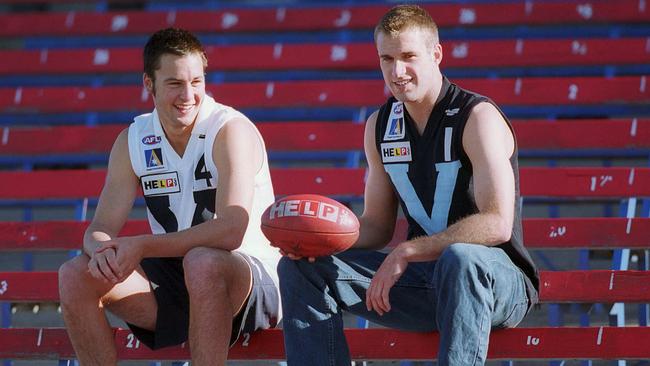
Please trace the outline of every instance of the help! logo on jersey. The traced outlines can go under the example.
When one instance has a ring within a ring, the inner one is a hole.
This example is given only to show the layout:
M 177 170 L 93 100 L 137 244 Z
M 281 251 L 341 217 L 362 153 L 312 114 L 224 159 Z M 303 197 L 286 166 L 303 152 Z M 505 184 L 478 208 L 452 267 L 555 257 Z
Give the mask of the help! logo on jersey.
M 272 244 L 286 252 L 306 257 L 314 257 L 333 254 L 349 248 L 358 238 L 359 223 L 354 213 L 345 206 L 335 200 L 319 195 L 306 194 L 300 195 L 288 196 L 277 201 L 266 209 L 262 217 L 262 231 Z
M 140 178 L 144 196 L 150 196 L 174 193 L 180 192 L 180 185 L 177 172 L 171 172 L 167 173 L 155 174 L 144 176 Z
M 381 143 L 380 147 L 380 151 L 382 159 L 382 162 L 386 163 L 397 162 L 408 162 L 412 161 L 412 153 L 410 144 L 409 140 L 405 142 L 385 143 Z

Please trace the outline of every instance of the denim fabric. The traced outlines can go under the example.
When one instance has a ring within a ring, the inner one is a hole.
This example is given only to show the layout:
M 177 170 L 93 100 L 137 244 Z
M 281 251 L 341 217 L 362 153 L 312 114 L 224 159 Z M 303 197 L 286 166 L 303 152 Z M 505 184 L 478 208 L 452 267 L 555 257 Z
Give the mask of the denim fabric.
M 438 365 L 483 365 L 486 359 L 490 329 L 494 327 L 515 327 L 527 313 L 528 302 L 523 274 L 500 248 L 460 243 L 449 246 L 437 261 L 431 262 L 410 263 L 405 272 L 389 293 L 391 310 L 382 316 L 366 310 L 365 293 L 375 272 L 386 257 L 385 253 L 361 250 L 350 250 L 333 256 L 319 258 L 313 263 L 283 258 L 278 267 L 284 317 L 283 324 L 288 366 L 335 366 L 350 365 L 349 351 L 343 332 L 342 311 L 347 311 L 381 325 L 404 330 L 424 332 L 438 330 L 440 334 Z

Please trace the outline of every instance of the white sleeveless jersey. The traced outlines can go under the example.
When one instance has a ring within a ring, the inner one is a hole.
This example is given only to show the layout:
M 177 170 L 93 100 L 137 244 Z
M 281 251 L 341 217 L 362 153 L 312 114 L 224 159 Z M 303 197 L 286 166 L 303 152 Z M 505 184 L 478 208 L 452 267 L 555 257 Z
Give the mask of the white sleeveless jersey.
M 180 231 L 216 217 L 215 212 L 216 191 L 219 175 L 212 156 L 214 141 L 221 128 L 230 120 L 238 117 L 249 121 L 244 115 L 230 107 L 218 103 L 206 95 L 203 100 L 188 144 L 182 158 L 178 155 L 167 140 L 156 111 L 136 117 L 129 128 L 128 135 L 129 152 L 133 170 L 138 177 L 144 194 L 149 222 L 153 233 L 158 234 Z M 260 229 L 262 212 L 275 201 L 265 148 L 263 165 L 255 176 L 255 188 L 252 208 L 248 226 L 242 244 L 237 250 L 260 260 L 278 286 L 276 267 L 281 256 L 276 248 L 272 248 Z M 264 147 L 262 138 L 258 131 L 260 141 Z

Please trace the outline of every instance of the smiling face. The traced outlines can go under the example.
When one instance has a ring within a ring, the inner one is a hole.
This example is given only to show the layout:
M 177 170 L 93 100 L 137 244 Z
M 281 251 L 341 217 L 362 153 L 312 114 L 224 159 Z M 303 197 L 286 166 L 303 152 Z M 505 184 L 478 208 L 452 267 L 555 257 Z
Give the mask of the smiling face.
M 385 83 L 395 98 L 406 103 L 419 103 L 429 100 L 433 103 L 441 86 L 442 76 L 439 69 L 439 65 L 442 59 L 442 48 L 433 36 L 425 30 L 415 26 L 411 26 L 394 35 L 381 31 L 376 34 L 376 44 L 380 60 L 380 65 Z
M 204 62 L 202 56 L 198 53 L 192 53 L 182 56 L 167 53 L 160 57 L 160 67 L 154 71 L 155 81 L 146 74 L 143 78 L 145 86 L 153 96 L 155 106 L 161 123 L 168 128 L 181 129 L 192 126 L 198 113 L 201 102 L 205 95 L 205 85 Z

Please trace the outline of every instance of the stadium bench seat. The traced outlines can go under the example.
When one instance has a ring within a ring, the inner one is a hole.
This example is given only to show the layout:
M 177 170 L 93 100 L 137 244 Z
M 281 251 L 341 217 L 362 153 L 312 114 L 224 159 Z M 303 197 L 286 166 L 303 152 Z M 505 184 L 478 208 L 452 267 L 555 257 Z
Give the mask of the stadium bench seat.
M 605 39 L 492 40 L 450 41 L 443 43 L 444 69 L 463 67 L 515 67 L 646 64 L 650 61 L 650 54 L 647 50 L 647 38 Z M 335 70 L 375 70 L 378 62 L 375 46 L 371 43 L 327 44 L 277 44 L 251 45 L 207 46 L 206 51 L 209 60 L 208 71 L 255 71 L 316 69 Z M 0 75 L 78 74 L 89 73 L 139 73 L 142 69 L 140 48 L 99 48 L 91 49 L 0 50 Z
M 194 32 L 262 32 L 271 30 L 275 32 L 356 29 L 371 29 L 388 8 L 388 4 L 376 6 L 336 6 L 303 8 L 279 7 L 267 9 L 252 9 L 238 8 L 216 11 L 195 10 L 171 11 L 71 12 L 12 14 L 0 14 L 0 24 L 5 25 L 0 30 L 0 36 L 58 35 L 83 35 L 148 34 L 164 25 L 185 28 Z M 436 15 L 440 27 L 463 26 L 542 25 L 557 24 L 595 24 L 609 22 L 647 22 L 649 10 L 637 0 L 623 0 L 615 2 L 594 1 L 486 3 L 424 5 L 425 9 Z M 34 0 L 7 0 L 4 2 L 37 2 Z M 53 3 L 63 0 L 49 0 Z
M 557 105 L 650 103 L 650 89 L 647 85 L 647 76 L 625 76 L 609 78 L 599 77 L 469 79 L 458 79 L 452 80 L 465 88 L 491 97 L 501 105 L 524 105 L 528 106 Z M 388 95 L 382 80 L 338 80 L 334 81 L 252 82 L 209 84 L 206 88 L 222 103 L 240 108 L 260 107 L 264 108 L 283 107 L 314 107 L 343 106 L 358 107 L 379 105 L 385 101 Z M 124 110 L 129 111 L 150 111 L 151 99 L 143 86 L 107 86 L 97 88 L 85 87 L 34 87 L 0 88 L 0 113 L 50 113 Z
M 556 156 L 586 155 L 621 156 L 645 156 L 650 148 L 650 119 L 593 119 L 548 121 L 544 120 L 512 120 L 521 155 Z M 84 157 L 100 154 L 103 161 L 107 161 L 107 156 L 116 137 L 127 126 L 126 122 L 120 125 L 40 127 L 3 127 L 0 148 L 0 163 L 13 163 L 37 161 L 41 158 L 54 156 L 61 165 L 70 157 L 76 162 L 83 161 Z M 287 122 L 256 123 L 265 140 L 267 149 L 271 152 L 292 152 L 297 153 L 343 151 L 362 151 L 364 124 L 359 123 L 334 121 L 326 122 Z

